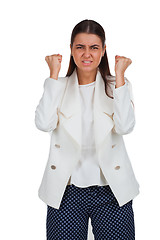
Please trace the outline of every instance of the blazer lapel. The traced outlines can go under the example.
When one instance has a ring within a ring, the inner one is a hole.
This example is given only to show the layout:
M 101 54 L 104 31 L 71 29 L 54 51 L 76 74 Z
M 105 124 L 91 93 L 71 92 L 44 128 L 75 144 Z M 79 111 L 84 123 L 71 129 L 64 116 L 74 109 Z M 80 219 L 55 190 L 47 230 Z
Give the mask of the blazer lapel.
M 64 128 L 79 145 L 81 148 L 81 133 L 82 129 L 81 112 L 81 106 L 79 88 L 78 78 L 76 68 L 70 77 L 68 77 L 66 87 L 61 106 L 59 111 L 59 115 L 60 121 Z M 98 148 L 106 137 L 109 132 L 113 128 L 114 124 L 113 117 L 113 100 L 106 95 L 105 91 L 104 82 L 100 72 L 99 73 L 99 69 L 97 72 L 95 85 L 94 96 L 93 112 L 94 120 L 94 127 L 95 139 L 96 147 Z
M 59 112 L 60 123 L 62 124 L 66 131 L 70 134 L 74 141 L 76 141 L 81 147 L 81 106 L 80 101 L 79 86 L 77 74 L 75 69 L 71 76 L 67 77 L 67 80 L 65 92 L 63 97 L 61 106 Z
M 105 90 L 104 80 L 103 79 L 100 72 L 98 70 L 97 74 L 95 88 L 94 103 L 94 107 L 93 111 L 94 115 L 94 125 L 95 137 L 95 141 L 97 148 L 101 146 L 103 141 L 104 141 L 108 134 L 114 126 L 113 115 L 113 99 L 110 98 L 106 95 Z

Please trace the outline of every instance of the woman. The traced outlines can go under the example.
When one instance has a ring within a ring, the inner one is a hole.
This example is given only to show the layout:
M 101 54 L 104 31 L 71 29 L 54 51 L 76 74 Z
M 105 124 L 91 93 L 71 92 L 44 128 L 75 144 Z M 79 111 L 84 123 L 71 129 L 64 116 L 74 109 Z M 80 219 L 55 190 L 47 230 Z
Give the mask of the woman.
M 128 134 L 132 131 L 135 125 L 135 119 L 133 97 L 131 84 L 128 79 L 124 76 L 125 71 L 131 63 L 131 59 L 121 56 L 115 56 L 115 77 L 110 74 L 109 66 L 107 57 L 105 39 L 105 33 L 101 25 L 92 20 L 84 20 L 77 24 L 72 31 L 70 48 L 71 52 L 70 63 L 66 77 L 58 77 L 61 66 L 62 59 L 62 55 L 58 54 L 54 54 L 45 58 L 50 70 L 50 77 L 45 80 L 44 87 L 44 93 L 36 109 L 35 116 L 35 123 L 38 129 L 51 133 L 51 140 L 48 160 L 39 191 L 39 196 L 47 205 L 47 217 L 46 221 L 47 235 L 47 240 L 56 239 L 78 239 L 80 240 L 87 239 L 89 216 L 91 219 L 92 229 L 95 239 L 115 239 L 125 239 L 130 240 L 135 239 L 134 214 L 132 207 L 133 198 L 139 194 L 139 185 L 135 177 L 125 146 L 123 139 L 123 135 Z

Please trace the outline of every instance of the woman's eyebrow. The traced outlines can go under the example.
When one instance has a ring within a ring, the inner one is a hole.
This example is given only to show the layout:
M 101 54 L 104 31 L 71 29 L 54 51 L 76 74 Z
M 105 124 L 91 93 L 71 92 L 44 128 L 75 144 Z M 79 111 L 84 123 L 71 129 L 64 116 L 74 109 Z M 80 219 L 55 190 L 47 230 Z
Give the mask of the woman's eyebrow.
M 93 45 L 91 45 L 91 47 L 98 46 L 99 47 L 101 45 L 95 44 Z M 86 45 L 80 44 L 76 44 L 76 46 L 84 46 Z

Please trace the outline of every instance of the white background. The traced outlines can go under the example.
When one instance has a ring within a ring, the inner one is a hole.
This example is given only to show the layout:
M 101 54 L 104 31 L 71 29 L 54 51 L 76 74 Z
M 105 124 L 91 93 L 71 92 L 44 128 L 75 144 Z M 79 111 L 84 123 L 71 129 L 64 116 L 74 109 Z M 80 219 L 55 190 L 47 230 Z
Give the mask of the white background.
M 122 55 L 132 59 L 132 63 L 125 72 L 125 76 L 131 81 L 133 90 L 136 118 L 136 125 L 133 132 L 124 136 L 126 147 L 134 169 L 135 174 L 140 185 L 140 193 L 134 200 L 133 205 L 135 217 L 136 240 L 160 239 L 159 226 L 160 203 L 159 198 L 160 166 L 159 141 L 158 137 L 160 133 L 159 100 L 160 77 L 159 70 L 160 55 L 159 12 L 159 2 L 154 0 L 150 1 L 130 1 L 126 0 L 98 1 L 48 1 L 32 0 L 24 1 L 12 0 L 1 3 L 0 10 L 1 36 L 0 41 L 0 79 L 1 83 L 0 104 L 0 129 L 1 145 L 0 158 L 1 162 L 0 173 L 0 213 L 1 225 L 0 239 L 33 240 L 45 240 L 46 205 L 38 197 L 38 190 L 48 156 L 50 137 L 47 133 L 40 131 L 35 127 L 34 116 L 36 107 L 42 95 L 44 81 L 49 75 L 49 69 L 44 56 L 59 53 L 63 55 L 62 67 L 59 76 L 65 76 L 69 65 L 70 50 L 69 46 L 72 29 L 77 23 L 85 19 L 91 19 L 100 23 L 105 30 L 107 50 L 111 74 L 114 75 L 114 65 L 115 55 Z M 89 240 L 94 239 L 89 226 Z

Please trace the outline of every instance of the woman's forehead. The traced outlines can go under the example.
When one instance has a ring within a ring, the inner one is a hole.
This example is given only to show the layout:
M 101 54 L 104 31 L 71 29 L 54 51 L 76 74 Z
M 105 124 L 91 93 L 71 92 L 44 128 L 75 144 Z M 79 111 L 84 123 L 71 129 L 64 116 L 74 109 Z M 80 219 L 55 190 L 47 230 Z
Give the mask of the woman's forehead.
M 79 43 L 85 45 L 90 45 L 99 44 L 101 43 L 101 39 L 95 34 L 81 33 L 80 33 L 76 35 L 74 41 L 75 43 Z

